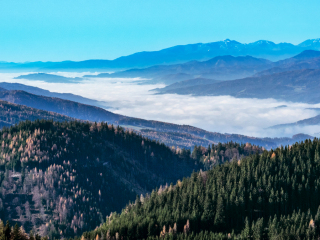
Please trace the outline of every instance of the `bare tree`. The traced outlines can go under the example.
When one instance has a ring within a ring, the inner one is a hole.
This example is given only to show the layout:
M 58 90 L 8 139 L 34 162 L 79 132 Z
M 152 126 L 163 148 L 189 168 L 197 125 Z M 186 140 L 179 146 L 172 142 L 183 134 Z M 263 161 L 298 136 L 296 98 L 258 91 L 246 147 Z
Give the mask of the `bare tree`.
M 17 206 L 15 209 L 17 213 L 18 216 L 21 217 L 23 213 L 23 211 L 20 206 Z
M 43 205 L 41 205 L 40 208 L 40 216 L 43 221 L 46 219 L 45 212 Z
M 41 197 L 40 195 L 38 186 L 35 186 L 33 190 L 33 195 L 32 199 L 35 203 L 35 207 L 38 208 L 40 207 L 41 203 Z
M 36 219 L 37 218 L 33 215 L 32 214 L 31 221 L 34 227 L 36 226 L 36 221 L 37 223 Z
M 26 216 L 30 222 L 31 219 L 31 216 L 30 205 L 28 201 L 24 204 L 24 205 Z

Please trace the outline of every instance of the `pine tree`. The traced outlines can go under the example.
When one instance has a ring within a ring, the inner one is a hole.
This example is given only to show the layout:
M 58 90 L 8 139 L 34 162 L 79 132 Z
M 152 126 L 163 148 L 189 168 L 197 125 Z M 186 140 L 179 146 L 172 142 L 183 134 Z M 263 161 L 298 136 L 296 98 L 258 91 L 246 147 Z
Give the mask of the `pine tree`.
M 4 228 L 4 240 L 10 240 L 11 236 L 11 227 L 9 222 L 8 219 Z
M 246 217 L 245 222 L 245 227 L 243 231 L 242 235 L 244 239 L 250 239 L 252 235 L 251 227 L 249 222 L 248 217 Z
M 223 200 L 221 196 L 218 196 L 217 204 L 216 209 L 216 211 L 214 219 L 214 223 L 216 231 L 221 232 L 224 230 L 225 219 L 224 204 Z
M 18 224 L 16 223 L 13 229 L 13 233 L 11 234 L 14 236 L 12 236 L 14 240 L 22 240 L 22 238 L 20 230 Z

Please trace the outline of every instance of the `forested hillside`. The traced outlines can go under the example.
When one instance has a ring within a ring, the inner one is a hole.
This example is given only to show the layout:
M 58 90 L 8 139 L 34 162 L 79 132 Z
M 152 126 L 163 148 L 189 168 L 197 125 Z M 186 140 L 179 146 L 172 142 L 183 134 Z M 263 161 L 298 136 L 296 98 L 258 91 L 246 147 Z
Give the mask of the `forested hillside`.
M 18 123 L 21 121 L 29 120 L 32 121 L 39 119 L 42 119 L 58 121 L 69 121 L 74 120 L 73 118 L 62 115 L 57 113 L 45 111 L 25 106 L 15 104 L 0 100 L 0 128 L 1 128 L 5 126 L 10 126 Z
M 0 217 L 3 221 L 10 220 L 12 224 L 18 223 L 28 232 L 32 230 L 42 236 L 57 237 L 71 237 L 93 229 L 102 223 L 111 212 L 120 211 L 130 201 L 134 201 L 137 195 L 148 195 L 154 189 L 160 186 L 167 186 L 171 183 L 188 176 L 194 171 L 206 169 L 220 163 L 239 160 L 245 156 L 262 150 L 255 146 L 234 143 L 211 145 L 207 148 L 201 147 L 195 147 L 193 152 L 178 148 L 169 148 L 159 143 L 118 127 L 104 123 L 98 124 L 72 121 L 68 122 L 38 121 L 33 122 L 27 121 L 10 128 L 3 128 L 0 137 Z
M 120 214 L 114 213 L 108 217 L 106 223 L 94 231 L 83 234 L 83 239 L 200 239 L 318 239 L 320 235 L 320 182 L 319 178 L 320 170 L 320 140 L 316 139 L 314 141 L 308 140 L 303 143 L 297 143 L 288 147 L 282 147 L 272 151 L 265 151 L 261 154 L 257 153 L 241 160 L 218 165 L 210 171 L 193 173 L 191 177 L 172 185 L 156 189 L 148 196 L 137 198 L 135 203 L 127 205 Z
M 23 122 L 11 128 L 3 128 L 0 137 L 0 194 L 0 219 L 20 223 L 28 233 L 31 229 L 43 236 L 48 235 L 52 240 L 52 237 L 72 236 L 94 228 L 101 223 L 110 212 L 119 211 L 138 194 L 146 194 L 158 186 L 173 182 L 191 174 L 193 170 L 199 170 L 201 165 L 190 157 L 190 151 L 180 150 L 173 151 L 164 145 L 144 138 L 132 132 L 125 131 L 121 128 L 112 126 L 105 123 L 95 124 L 76 122 L 55 122 L 42 120 L 34 122 Z
M 214 144 L 210 145 L 206 148 L 202 146 L 195 146 L 192 152 L 192 158 L 199 162 L 203 164 L 203 169 L 207 170 L 212 168 L 213 166 L 221 164 L 227 162 L 235 161 L 236 160 L 240 160 L 245 157 L 257 153 L 262 153 L 264 149 L 254 145 L 249 144 L 251 143 L 242 144 L 231 142 L 226 143 L 222 143 Z

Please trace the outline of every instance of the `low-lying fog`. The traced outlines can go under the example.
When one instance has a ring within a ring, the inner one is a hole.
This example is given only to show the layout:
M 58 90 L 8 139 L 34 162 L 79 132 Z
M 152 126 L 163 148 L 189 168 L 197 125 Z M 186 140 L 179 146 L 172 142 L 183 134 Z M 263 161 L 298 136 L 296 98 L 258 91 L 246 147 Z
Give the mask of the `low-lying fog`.
M 8 74 L 0 73 L 0 81 L 15 82 L 38 87 L 49 90 L 53 92 L 70 93 L 105 102 L 106 109 L 119 114 L 151 120 L 156 120 L 180 124 L 186 124 L 202 128 L 210 131 L 214 131 L 224 133 L 237 133 L 247 135 L 260 137 L 291 136 L 297 133 L 304 133 L 316 136 L 320 131 L 320 126 L 316 126 L 299 128 L 289 128 L 282 130 L 271 130 L 265 128 L 278 124 L 289 123 L 319 115 L 320 111 L 309 109 L 306 108 L 320 108 L 320 104 L 293 103 L 271 99 L 240 99 L 228 96 L 210 97 L 204 97 L 186 96 L 173 94 L 159 95 L 155 95 L 148 90 L 161 87 L 165 85 L 139 85 L 134 82 L 138 79 L 121 79 L 93 78 L 81 81 L 80 83 L 49 83 L 40 81 L 20 80 L 12 78 L 23 74 L 21 73 Z M 54 74 L 72 77 L 80 77 L 89 73 L 63 73 L 59 72 Z

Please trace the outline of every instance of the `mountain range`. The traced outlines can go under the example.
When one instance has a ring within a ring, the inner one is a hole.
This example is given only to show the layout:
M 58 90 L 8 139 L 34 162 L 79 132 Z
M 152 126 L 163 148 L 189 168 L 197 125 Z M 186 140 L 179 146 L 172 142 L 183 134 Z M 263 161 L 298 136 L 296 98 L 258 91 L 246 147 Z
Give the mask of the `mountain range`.
M 240 98 L 271 98 L 288 101 L 314 103 L 320 103 L 320 98 L 318 94 L 320 88 L 319 84 L 320 72 L 320 51 L 306 51 L 292 58 L 270 64 L 269 66 L 275 66 L 249 77 L 227 81 L 211 82 L 207 81 L 208 84 L 204 84 L 201 80 L 197 85 L 197 79 L 188 81 L 182 81 L 165 87 L 161 89 L 156 89 L 157 92 L 162 94 L 166 93 L 189 94 L 201 96 L 213 96 L 228 95 Z
M 270 75 L 270 74 L 288 71 L 306 69 L 316 69 L 320 67 L 320 51 L 310 50 L 306 50 L 293 57 L 275 62 L 259 58 L 255 58 L 251 56 L 243 56 L 235 57 L 230 55 L 218 56 L 206 61 L 191 61 L 186 63 L 169 65 L 160 65 L 139 69 L 132 69 L 110 73 L 101 73 L 97 75 L 86 75 L 83 77 L 98 78 L 141 78 L 146 79 L 140 82 L 143 83 L 149 84 L 162 83 L 168 85 L 181 81 L 197 78 L 205 78 L 217 80 L 231 80 L 254 76 Z
M 259 58 L 265 58 L 271 60 L 277 60 L 287 58 L 295 55 L 305 50 L 320 50 L 320 39 L 313 39 L 307 40 L 297 45 L 295 45 L 288 43 L 282 43 L 276 44 L 270 41 L 262 40 L 246 44 L 232 40 L 226 39 L 227 40 L 208 43 L 200 43 L 184 45 L 180 45 L 171 47 L 157 51 L 149 51 L 135 53 L 131 55 L 125 56 L 112 60 L 88 60 L 76 62 L 74 61 L 52 62 L 28 62 L 24 63 L 0 62 L 0 71 L 35 71 L 39 72 L 62 71 L 91 70 L 98 71 L 137 68 L 143 68 L 155 65 L 162 65 L 182 63 L 194 60 L 203 61 L 219 56 L 225 55 L 240 56 L 244 56 L 248 55 Z
M 133 69 L 107 74 L 109 73 L 103 73 L 96 75 L 86 75 L 83 77 L 99 78 L 103 77 L 124 78 L 129 78 L 138 77 L 154 80 L 147 83 L 154 83 L 159 82 L 158 78 L 164 78 L 168 75 L 181 74 L 187 74 L 193 77 L 213 78 L 219 80 L 228 80 L 243 77 L 250 76 L 256 73 L 269 68 L 272 62 L 264 59 L 260 59 L 249 56 L 244 56 L 234 57 L 230 55 L 223 56 L 218 56 L 206 61 L 193 61 L 181 64 L 167 65 L 158 65 L 143 69 Z
M 242 79 L 219 82 L 208 84 L 203 84 L 178 88 L 170 88 L 158 89 L 158 92 L 163 93 L 167 93 L 190 94 L 200 96 L 216 96 L 227 95 L 239 98 L 258 98 L 260 99 L 271 98 L 288 101 L 314 103 L 319 103 L 319 94 L 320 84 L 319 80 L 320 76 L 320 69 L 312 70 L 314 69 L 304 69 L 302 70 L 298 70 L 278 73 L 256 77 L 250 77 Z

